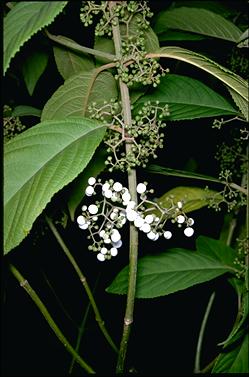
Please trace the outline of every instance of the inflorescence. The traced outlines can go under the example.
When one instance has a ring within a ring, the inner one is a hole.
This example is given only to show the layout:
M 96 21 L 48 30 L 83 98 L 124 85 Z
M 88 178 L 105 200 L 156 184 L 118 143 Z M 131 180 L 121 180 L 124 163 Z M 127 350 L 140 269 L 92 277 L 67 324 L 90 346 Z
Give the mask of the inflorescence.
M 102 184 L 100 179 L 96 180 L 93 176 L 88 179 L 88 185 L 85 191 L 86 196 L 90 197 L 101 193 L 102 199 L 91 204 L 82 206 L 82 214 L 77 217 L 77 222 L 80 229 L 89 231 L 88 239 L 92 239 L 92 244 L 87 248 L 97 253 L 97 260 L 102 261 L 108 260 L 118 254 L 118 250 L 122 245 L 120 230 L 128 221 L 134 224 L 141 232 L 145 233 L 150 240 L 155 241 L 162 235 L 166 239 L 172 238 L 172 232 L 165 227 L 168 220 L 170 219 L 172 223 L 177 223 L 179 228 L 185 225 L 184 233 L 186 237 L 191 237 L 194 233 L 192 226 L 195 220 L 187 217 L 183 210 L 183 201 L 174 202 L 173 197 L 169 199 L 169 205 L 166 209 L 159 204 L 148 199 L 148 194 L 153 193 L 153 190 L 148 190 L 146 182 L 137 184 L 137 192 L 139 195 L 139 204 L 132 200 L 129 190 L 119 182 L 109 179 Z

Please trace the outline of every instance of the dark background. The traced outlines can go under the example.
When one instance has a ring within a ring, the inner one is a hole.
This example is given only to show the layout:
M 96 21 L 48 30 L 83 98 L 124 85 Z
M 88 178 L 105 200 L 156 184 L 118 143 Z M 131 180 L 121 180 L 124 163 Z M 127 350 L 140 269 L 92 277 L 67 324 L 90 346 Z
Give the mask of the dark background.
M 71 358 L 53 333 L 35 305 L 8 270 L 8 262 L 14 263 L 39 295 L 71 344 L 75 344 L 77 336 L 77 327 L 81 322 L 88 305 L 88 300 L 79 280 L 46 224 L 41 215 L 35 223 L 31 234 L 15 249 L 2 260 L 2 273 L 1 296 L 2 300 L 1 331 L 1 376 L 67 376 Z M 224 276 L 169 296 L 148 300 L 137 300 L 135 306 L 134 324 L 130 339 L 127 366 L 143 376 L 189 375 L 193 373 L 195 351 L 201 322 L 211 293 L 215 290 L 216 296 L 208 323 L 208 330 L 205 335 L 202 357 L 202 366 L 207 365 L 217 354 L 219 350 L 217 344 L 227 337 L 236 315 L 236 295 Z M 211 128 L 213 118 L 181 122 L 169 122 L 166 129 L 165 147 L 159 154 L 156 164 L 178 169 L 191 169 L 203 174 L 217 176 L 219 172 L 219 166 L 214 157 L 217 145 L 224 139 L 229 138 L 226 132 Z M 65 230 L 61 225 L 57 226 L 88 280 L 90 287 L 95 290 L 95 297 L 102 316 L 116 343 L 120 342 L 126 297 L 106 293 L 105 289 L 117 274 L 128 262 L 128 238 L 124 236 L 124 245 L 120 251 L 119 256 L 106 263 L 98 263 L 95 256 L 87 250 L 87 240 L 85 234 L 75 224 L 69 223 Z M 4 81 L 4 102 L 13 106 L 24 104 L 42 108 L 48 99 L 63 81 L 57 71 L 51 54 L 49 63 L 35 90 L 34 95 L 30 97 L 21 78 L 20 67 L 24 58 L 36 43 L 43 43 L 45 49 L 51 50 L 51 45 L 42 34 L 38 33 L 26 44 L 21 52 L 17 54 Z M 169 241 L 159 241 L 155 244 L 141 235 L 139 251 L 140 256 L 165 250 L 171 247 L 195 248 L 195 240 L 200 234 L 218 239 L 223 222 L 224 211 L 218 212 L 205 208 L 191 214 L 195 220 L 195 236 L 187 240 L 180 230 L 175 230 L 173 238 Z M 79 353 L 100 375 L 114 375 L 116 357 L 100 332 L 90 309 Z M 92 29 L 88 35 L 78 20 L 79 2 L 70 2 L 67 7 L 67 12 L 58 16 L 49 29 L 51 33 L 65 35 L 84 45 L 92 46 L 93 40 Z M 204 53 L 225 66 L 229 66 L 229 58 L 233 44 L 225 41 L 211 39 L 204 42 L 195 41 L 170 43 Z M 191 181 L 181 179 L 150 174 L 145 171 L 138 170 L 138 182 L 146 179 L 155 190 L 155 195 L 159 196 L 175 186 L 191 184 Z M 177 73 L 187 75 L 201 80 L 222 94 L 225 90 L 213 78 L 182 62 L 177 68 Z M 64 190 L 56 195 L 46 210 L 51 211 L 57 216 L 63 203 Z M 246 1 L 226 1 L 227 6 L 234 12 L 247 13 Z M 151 7 L 155 14 L 172 1 L 150 1 Z M 36 119 L 26 116 L 22 122 L 29 126 L 36 124 Z M 75 364 L 73 376 L 85 375 L 84 371 Z M 175 61 L 166 62 L 173 74 L 175 71 Z M 124 176 L 116 173 L 115 177 L 124 183 Z M 65 312 L 58 302 L 58 298 L 63 304 Z M 123 231 L 127 236 L 128 228 Z M 82 35 L 86 36 L 82 42 Z

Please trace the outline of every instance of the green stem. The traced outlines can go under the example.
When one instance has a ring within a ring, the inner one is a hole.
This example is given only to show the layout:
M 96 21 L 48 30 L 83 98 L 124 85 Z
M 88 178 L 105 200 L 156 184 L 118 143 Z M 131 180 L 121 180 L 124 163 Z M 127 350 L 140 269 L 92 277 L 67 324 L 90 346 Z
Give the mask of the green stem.
M 134 225 L 130 225 L 130 238 L 129 261 L 129 274 L 127 298 L 124 320 L 123 331 L 118 358 L 116 369 L 116 373 L 120 374 L 124 372 L 124 368 L 128 344 L 131 329 L 131 325 L 133 322 L 133 317 L 136 287 L 137 266 L 138 248 L 138 231 Z M 119 83 L 122 106 L 124 117 L 124 122 L 127 126 L 132 124 L 131 110 L 129 92 L 127 85 L 123 83 L 120 78 Z M 133 201 L 137 202 L 137 196 L 136 187 L 137 185 L 136 170 L 132 168 L 128 173 L 128 187 Z M 121 40 L 118 19 L 116 17 L 116 25 L 112 27 L 116 57 L 121 59 Z M 126 155 L 132 147 L 132 143 L 126 141 Z M 112 14 L 112 9 L 115 5 L 115 1 L 110 1 L 109 4 L 110 13 Z
M 33 289 L 25 278 L 21 274 L 14 265 L 10 264 L 10 270 L 15 277 L 19 282 L 21 287 L 25 288 L 24 289 L 37 306 L 49 325 L 54 332 L 57 337 L 62 343 L 65 347 L 68 352 L 72 355 L 78 363 L 84 370 L 90 374 L 95 374 L 95 371 L 81 358 L 79 354 L 75 352 L 75 351 L 71 345 L 65 337 L 51 316 L 46 307 Z
M 59 35 L 54 35 L 50 33 L 49 33 L 47 29 L 44 30 L 48 38 L 56 42 L 57 43 L 62 45 L 68 48 L 82 53 L 89 54 L 96 56 L 102 57 L 110 61 L 112 61 L 115 59 L 115 55 L 101 51 L 89 48 L 81 45 L 71 40 L 66 37 Z
M 50 218 L 46 216 L 46 220 L 51 230 L 62 249 L 68 258 L 73 267 L 78 275 L 88 297 L 94 312 L 96 321 L 97 322 L 99 327 L 107 341 L 116 353 L 118 350 L 111 337 L 105 327 L 104 322 L 102 319 L 94 298 L 90 288 L 87 282 L 86 278 L 83 274 L 74 258 L 67 246 L 65 244 L 62 238 Z
M 201 352 L 203 340 L 204 335 L 207 322 L 211 309 L 215 296 L 215 292 L 213 292 L 210 297 L 208 303 L 203 319 L 200 330 L 198 339 L 196 352 L 195 361 L 194 373 L 200 373 L 201 371 L 200 366 Z

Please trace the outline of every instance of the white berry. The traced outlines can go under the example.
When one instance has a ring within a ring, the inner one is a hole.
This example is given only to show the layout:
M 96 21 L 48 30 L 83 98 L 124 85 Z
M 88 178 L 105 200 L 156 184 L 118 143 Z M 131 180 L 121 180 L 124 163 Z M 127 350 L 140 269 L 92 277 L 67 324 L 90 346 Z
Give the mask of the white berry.
M 113 186 L 114 191 L 119 192 L 121 191 L 123 187 L 121 183 L 117 182 L 115 182 Z
M 87 186 L 86 190 L 85 191 L 86 195 L 88 196 L 92 196 L 92 195 L 94 192 L 94 188 L 91 186 Z
M 100 252 L 102 252 L 100 253 L 104 255 L 108 252 L 107 248 L 103 247 L 104 248 L 101 248 Z
M 113 230 L 111 234 L 111 240 L 114 242 L 118 242 L 121 238 L 120 234 L 117 229 L 113 229 Z
M 86 223 L 87 224 L 79 225 L 79 228 L 85 230 L 87 229 L 89 225 Z
M 105 197 L 110 199 L 112 196 L 113 195 L 111 190 L 108 189 L 104 191 L 104 195 Z
M 151 224 L 154 220 L 154 216 L 152 215 L 147 215 L 144 220 L 145 220 L 146 223 Z
M 185 236 L 190 237 L 194 234 L 194 229 L 190 227 L 186 227 L 188 228 L 185 228 L 184 232 Z
M 144 219 L 142 217 L 138 216 L 134 221 L 134 225 L 139 228 L 144 224 Z
M 94 215 L 95 214 L 98 212 L 98 208 L 95 204 L 91 204 L 88 208 L 89 213 Z
M 193 218 L 189 218 L 187 222 L 188 224 L 188 225 L 192 226 L 194 223 L 194 219 Z
M 94 177 L 90 177 L 88 180 L 88 184 L 92 186 L 93 185 L 96 183 L 96 179 Z
M 151 231 L 151 227 L 148 223 L 145 223 L 141 226 L 140 230 L 144 232 L 145 233 L 149 233 Z
M 117 248 L 117 249 L 121 247 L 122 245 L 122 240 L 117 241 L 119 242 L 113 242 L 112 245 L 113 243 L 113 247 Z
M 179 224 L 184 223 L 185 219 L 186 218 L 182 215 L 179 215 L 179 217 L 178 215 L 176 219 Z
M 138 216 L 137 212 L 131 209 L 130 209 L 126 211 L 126 216 L 129 221 L 134 221 Z
M 152 232 L 147 233 L 147 237 L 151 240 L 154 240 L 156 238 L 157 234 L 151 231 Z
M 86 220 L 85 222 L 85 217 L 81 215 L 77 217 L 77 222 L 80 226 L 81 225 L 85 224 Z
M 178 208 L 181 209 L 183 205 L 184 204 L 180 201 L 178 201 L 177 204 Z
M 172 237 L 172 233 L 169 231 L 165 231 L 164 234 L 165 239 L 170 239 Z
M 139 183 L 137 186 L 137 193 L 141 194 L 145 192 L 146 190 L 146 185 L 143 183 Z
M 104 185 L 103 183 L 102 190 L 103 192 L 109 189 L 110 187 L 110 185 L 107 181 Z
M 110 252 L 112 256 L 116 256 L 118 253 L 118 252 L 117 248 L 113 247 L 114 248 L 111 248 Z
M 105 261 L 105 257 L 102 253 L 98 253 L 97 255 L 97 259 L 100 261 Z

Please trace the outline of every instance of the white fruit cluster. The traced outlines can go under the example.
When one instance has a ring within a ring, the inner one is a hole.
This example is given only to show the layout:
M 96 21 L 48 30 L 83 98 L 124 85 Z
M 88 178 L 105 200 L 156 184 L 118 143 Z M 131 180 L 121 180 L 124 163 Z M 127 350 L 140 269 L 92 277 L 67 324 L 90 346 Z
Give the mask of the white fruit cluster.
M 86 197 L 95 195 L 100 191 L 103 199 L 93 204 L 82 206 L 82 214 L 77 217 L 78 227 L 84 230 L 88 229 L 91 234 L 87 237 L 92 240 L 92 244 L 87 248 L 97 253 L 97 260 L 102 261 L 110 259 L 118 254 L 118 250 L 122 245 L 121 235 L 119 231 L 125 224 L 127 220 L 132 223 L 152 241 L 156 241 L 160 236 L 164 236 L 165 239 L 169 239 L 173 236 L 170 230 L 165 229 L 165 224 L 169 219 L 173 222 L 177 222 L 179 227 L 185 224 L 184 234 L 188 237 L 192 236 L 194 232 L 192 226 L 194 222 L 193 218 L 188 218 L 182 209 L 183 204 L 180 200 L 175 205 L 171 199 L 171 206 L 164 208 L 159 204 L 148 199 L 147 194 L 153 192 L 153 190 L 147 190 L 147 182 L 137 184 L 137 192 L 139 195 L 139 204 L 132 200 L 129 190 L 120 183 L 110 179 L 106 181 L 102 184 L 100 179 L 96 180 L 93 176 L 88 179 L 88 185 L 85 190 Z

